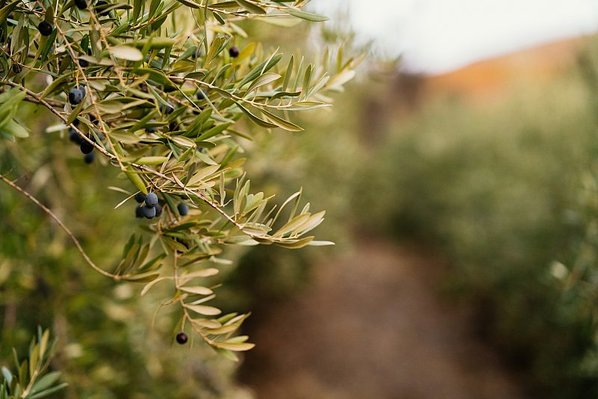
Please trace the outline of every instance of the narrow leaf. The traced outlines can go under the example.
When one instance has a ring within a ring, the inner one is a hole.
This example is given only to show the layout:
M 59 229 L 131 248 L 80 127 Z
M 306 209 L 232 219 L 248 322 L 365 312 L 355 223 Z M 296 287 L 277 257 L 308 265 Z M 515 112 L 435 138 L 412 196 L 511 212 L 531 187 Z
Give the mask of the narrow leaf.
M 139 61 L 143 60 L 143 54 L 137 48 L 125 46 L 117 46 L 109 48 L 109 52 L 116 58 L 131 61 Z

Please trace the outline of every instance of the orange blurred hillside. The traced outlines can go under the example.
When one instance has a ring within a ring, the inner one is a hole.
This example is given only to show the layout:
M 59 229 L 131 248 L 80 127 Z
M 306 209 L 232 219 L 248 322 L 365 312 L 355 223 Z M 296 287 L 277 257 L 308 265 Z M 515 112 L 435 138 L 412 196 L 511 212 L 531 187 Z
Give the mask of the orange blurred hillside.
M 397 117 L 408 118 L 432 100 L 440 98 L 454 98 L 460 101 L 482 106 L 502 99 L 523 88 L 539 87 L 571 69 L 577 62 L 579 55 L 592 39 L 587 37 L 580 37 L 547 44 L 480 61 L 447 73 L 435 75 L 427 75 L 400 71 L 393 79 L 393 88 L 388 97 L 382 100 L 376 95 L 364 103 L 364 112 L 368 115 L 364 120 L 363 130 L 367 132 L 367 141 L 372 141 L 374 137 L 380 137 L 384 134 L 385 126 Z
M 384 135 L 386 125 L 397 118 L 409 118 L 418 112 L 422 107 L 436 99 L 451 98 L 482 106 L 505 98 L 522 89 L 529 90 L 535 86 L 540 87 L 569 70 L 576 64 L 583 49 L 588 47 L 588 37 L 579 37 L 538 46 L 477 62 L 451 72 L 435 75 L 428 75 L 405 72 L 399 72 L 392 79 L 392 88 L 387 97 L 381 97 L 377 94 L 364 101 L 363 109 L 365 114 L 363 130 L 367 135 L 366 143 L 376 141 Z M 387 86 L 386 80 L 380 79 L 383 85 Z
M 491 101 L 498 98 L 507 93 L 508 89 L 521 82 L 528 84 L 540 85 L 570 67 L 575 61 L 580 48 L 588 41 L 584 38 L 576 38 L 556 42 L 481 61 L 451 72 L 439 75 L 427 77 L 422 81 L 422 95 L 426 98 L 437 95 L 446 95 L 459 97 L 477 102 Z

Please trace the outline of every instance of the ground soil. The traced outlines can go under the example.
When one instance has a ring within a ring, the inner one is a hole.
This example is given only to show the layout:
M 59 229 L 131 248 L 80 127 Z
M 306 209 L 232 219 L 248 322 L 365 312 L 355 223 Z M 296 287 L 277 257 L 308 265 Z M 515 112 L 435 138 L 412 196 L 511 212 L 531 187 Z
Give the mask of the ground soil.
M 463 309 L 447 302 L 436 288 L 446 268 L 434 256 L 411 246 L 397 246 L 383 240 L 373 240 L 358 246 L 351 254 L 315 266 L 313 283 L 295 298 L 260 312 L 250 334 L 257 347 L 247 354 L 240 375 L 242 381 L 255 392 L 259 399 L 361 399 L 365 398 L 388 399 L 515 399 L 524 398 L 521 388 L 501 363 L 497 354 L 475 337 L 472 320 Z

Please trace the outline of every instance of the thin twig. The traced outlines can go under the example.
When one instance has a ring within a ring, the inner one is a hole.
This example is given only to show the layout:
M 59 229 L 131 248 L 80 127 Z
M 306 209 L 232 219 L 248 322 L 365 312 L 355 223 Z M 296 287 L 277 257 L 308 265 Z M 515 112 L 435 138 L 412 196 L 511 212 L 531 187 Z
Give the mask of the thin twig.
M 31 194 L 1 174 L 0 175 L 0 180 L 27 198 L 40 208 L 58 224 L 64 231 L 71 240 L 86 262 L 95 270 L 99 273 L 116 281 L 120 280 L 121 277 L 105 271 L 96 265 L 87 254 L 79 241 L 66 225 L 47 207 Z

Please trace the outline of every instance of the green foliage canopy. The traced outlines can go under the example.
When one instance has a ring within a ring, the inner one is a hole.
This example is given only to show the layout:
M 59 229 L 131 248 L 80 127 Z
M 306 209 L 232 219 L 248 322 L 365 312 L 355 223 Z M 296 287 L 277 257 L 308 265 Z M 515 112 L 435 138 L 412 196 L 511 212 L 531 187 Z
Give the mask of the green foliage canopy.
M 309 203 L 301 205 L 301 189 L 278 206 L 271 204 L 271 196 L 253 192 L 244 170 L 244 143 L 252 138 L 250 125 L 298 133 L 302 128 L 290 120 L 292 113 L 329 106 L 328 92 L 341 90 L 344 83 L 353 77 L 356 60 L 344 58 L 340 50 L 333 63 L 327 52 L 317 64 L 310 64 L 300 54 L 290 55 L 267 49 L 253 41 L 242 25 L 249 20 L 291 27 L 302 20 L 321 21 L 325 18 L 301 9 L 307 1 L 208 1 L 174 0 L 87 2 L 85 9 L 73 1 L 44 0 L 40 1 L 0 1 L 0 38 L 3 45 L 0 60 L 0 135 L 7 140 L 24 139 L 31 134 L 17 113 L 22 102 L 29 102 L 50 112 L 59 123 L 47 130 L 54 133 L 70 129 L 82 143 L 101 155 L 101 164 L 117 169 L 124 181 L 110 187 L 125 197 L 116 207 L 132 202 L 135 193 L 158 193 L 164 213 L 132 234 L 124 248 L 120 262 L 110 268 L 97 266 L 68 227 L 47 207 L 6 176 L 0 175 L 1 180 L 33 201 L 63 228 L 90 266 L 112 280 L 144 283 L 142 296 L 158 283 L 170 283 L 174 294 L 164 303 L 181 308 L 181 329 L 190 328 L 210 345 L 228 355 L 252 348 L 246 337 L 234 334 L 247 315 L 221 315 L 221 310 L 207 304 L 215 295 L 210 278 L 219 273 L 220 256 L 226 246 L 273 244 L 289 248 L 331 244 L 325 241 L 317 241 L 309 233 L 323 221 L 324 212 L 311 212 Z M 191 207 L 187 215 L 181 216 L 176 208 L 183 201 Z

